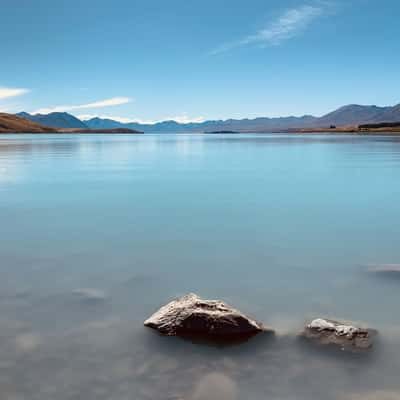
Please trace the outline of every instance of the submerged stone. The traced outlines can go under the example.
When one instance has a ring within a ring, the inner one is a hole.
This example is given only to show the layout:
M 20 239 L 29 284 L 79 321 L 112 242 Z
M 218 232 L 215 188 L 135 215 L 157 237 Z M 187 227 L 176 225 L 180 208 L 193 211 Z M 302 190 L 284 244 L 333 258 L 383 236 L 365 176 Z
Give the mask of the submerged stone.
M 205 300 L 194 294 L 189 294 L 172 301 L 164 306 L 144 322 L 145 326 L 158 330 L 162 334 L 170 336 L 201 337 L 208 339 L 223 340 L 236 340 L 245 339 L 262 332 L 274 333 L 265 327 L 259 322 L 250 318 L 223 302 L 218 300 Z
M 379 276 L 390 278 L 395 278 L 400 279 L 400 264 L 385 264 L 383 265 L 375 266 L 368 269 L 368 272 L 375 274 Z
M 100 302 L 105 300 L 106 296 L 104 292 L 98 289 L 92 288 L 80 288 L 73 291 L 73 295 L 77 298 L 83 301 L 92 302 Z
M 305 338 L 322 345 L 334 345 L 339 347 L 344 350 L 365 350 L 371 348 L 373 344 L 373 338 L 376 334 L 376 330 L 367 329 L 354 326 L 350 324 L 346 324 L 332 320 L 319 318 L 314 320 L 306 326 L 301 335 Z

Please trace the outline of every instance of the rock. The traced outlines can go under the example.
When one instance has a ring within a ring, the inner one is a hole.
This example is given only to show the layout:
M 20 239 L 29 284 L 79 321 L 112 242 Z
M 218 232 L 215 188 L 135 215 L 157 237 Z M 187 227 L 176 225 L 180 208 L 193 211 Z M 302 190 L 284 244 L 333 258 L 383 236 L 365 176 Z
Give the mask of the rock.
M 39 335 L 31 333 L 27 333 L 16 336 L 15 340 L 17 349 L 18 351 L 26 353 L 31 352 L 35 350 L 39 347 L 42 342 L 41 338 Z
M 98 289 L 92 288 L 81 288 L 73 290 L 73 295 L 82 301 L 93 302 L 100 302 L 105 300 L 106 296 L 104 292 Z
M 327 319 L 316 319 L 309 323 L 301 334 L 301 336 L 319 344 L 324 345 L 334 345 L 338 346 L 343 350 L 363 350 L 371 348 L 373 343 L 373 338 L 376 334 L 375 330 L 361 328 Z
M 379 275 L 383 277 L 394 278 L 400 279 L 400 264 L 385 264 L 383 265 L 375 266 L 368 269 L 368 272 Z
M 390 390 L 383 389 L 379 390 L 371 390 L 360 393 L 347 393 L 340 397 L 341 400 L 399 400 L 400 396 L 400 392 Z
M 234 400 L 238 398 L 238 387 L 236 382 L 231 378 L 227 375 L 217 372 L 213 372 L 215 373 L 210 373 L 205 376 L 201 378 L 194 388 L 189 399 L 192 400 L 208 400 L 212 399 L 221 400 Z
M 262 324 L 246 316 L 239 311 L 218 300 L 204 300 L 194 294 L 188 294 L 171 302 L 164 306 L 143 323 L 144 325 L 157 330 L 164 335 L 171 336 L 202 337 L 206 339 L 223 340 L 235 340 L 246 339 L 258 333 L 263 332 L 273 333 L 273 331 L 264 327 Z

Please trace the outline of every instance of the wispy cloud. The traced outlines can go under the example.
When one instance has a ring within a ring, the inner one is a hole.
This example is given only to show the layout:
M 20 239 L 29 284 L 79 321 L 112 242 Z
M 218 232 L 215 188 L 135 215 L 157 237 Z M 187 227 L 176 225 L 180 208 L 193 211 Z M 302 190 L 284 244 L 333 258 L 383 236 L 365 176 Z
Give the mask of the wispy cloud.
M 28 89 L 16 88 L 10 88 L 0 87 L 0 99 L 2 99 L 14 97 L 22 95 L 28 93 L 29 91 Z
M 139 120 L 135 120 L 131 118 L 124 117 L 111 115 L 105 114 L 79 114 L 75 116 L 83 121 L 86 121 L 94 118 L 109 119 L 113 120 L 118 122 L 125 123 L 137 122 Z
M 86 109 L 91 109 L 107 107 L 119 105 L 128 103 L 132 101 L 132 99 L 125 97 L 116 97 L 108 99 L 94 102 L 85 104 L 77 105 L 72 105 L 58 106 L 46 108 L 42 108 L 33 112 L 36 114 L 45 114 L 53 112 L 61 112 L 77 110 Z
M 302 32 L 316 19 L 324 13 L 323 5 L 304 5 L 300 7 L 290 9 L 285 12 L 276 20 L 271 23 L 266 27 L 251 35 L 239 40 L 224 44 L 213 50 L 210 54 L 214 55 L 228 51 L 235 48 L 252 44 L 258 44 L 264 46 L 275 46 L 279 45 L 283 42 L 296 36 Z
M 153 124 L 165 121 L 174 121 L 180 123 L 200 123 L 205 121 L 205 117 L 190 117 L 186 114 L 171 117 L 167 117 L 159 119 L 146 120 L 142 119 L 122 117 L 109 115 L 89 114 L 82 114 L 77 116 L 78 118 L 84 121 L 94 118 L 111 119 L 118 122 L 125 123 Z
M 162 120 L 162 121 L 166 121 L 171 120 L 180 123 L 200 123 L 205 121 L 205 118 L 200 116 L 201 117 L 191 117 L 185 114 L 183 115 L 175 116 L 171 117 L 167 117 Z

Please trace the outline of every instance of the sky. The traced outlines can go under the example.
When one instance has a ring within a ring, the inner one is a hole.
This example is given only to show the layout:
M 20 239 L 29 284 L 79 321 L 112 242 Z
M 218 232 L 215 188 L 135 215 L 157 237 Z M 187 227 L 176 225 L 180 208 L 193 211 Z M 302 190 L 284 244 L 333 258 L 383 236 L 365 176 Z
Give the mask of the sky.
M 307 1 L 277 0 L 140 0 L 0 0 L 1 12 L 0 37 L 1 44 L 0 67 L 0 112 L 13 112 L 47 113 L 53 111 L 65 111 L 82 118 L 97 116 L 114 118 L 123 121 L 151 122 L 172 119 L 182 122 L 216 119 L 268 117 L 311 114 L 319 116 L 346 104 L 394 105 L 400 103 L 400 0 L 311 0 Z

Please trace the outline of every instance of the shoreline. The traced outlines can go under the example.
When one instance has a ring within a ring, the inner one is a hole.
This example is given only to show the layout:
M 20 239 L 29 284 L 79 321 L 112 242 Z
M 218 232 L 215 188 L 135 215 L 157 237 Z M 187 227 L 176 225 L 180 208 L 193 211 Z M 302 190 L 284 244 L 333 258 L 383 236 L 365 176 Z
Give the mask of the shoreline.
M 400 135 L 400 128 L 361 128 L 363 129 L 355 128 L 337 128 L 322 130 L 324 129 L 309 128 L 311 129 L 297 129 L 290 132 L 297 133 L 306 133 L 313 134 L 311 133 L 324 134 L 349 134 L 362 135 L 377 134 Z
M 297 136 L 314 135 L 325 135 L 327 136 L 332 135 L 355 136 L 400 136 L 400 130 L 393 131 L 387 130 L 371 130 L 367 131 L 345 130 L 328 131 L 324 130 L 308 130 L 294 131 L 287 130 L 283 131 L 242 132 L 228 133 L 222 133 L 219 135 L 249 135 L 254 134 L 265 135 L 284 134 Z M 210 133 L 190 132 L 179 132 L 175 133 L 171 132 L 135 132 L 90 130 L 82 130 L 80 131 L 57 131 L 35 132 L 0 131 L 0 137 L 3 135 L 56 135 L 102 135 L 118 134 L 127 135 L 184 135 L 216 135 L 215 133 L 211 134 Z
M 63 129 L 61 130 L 56 130 L 40 132 L 32 132 L 10 131 L 0 130 L 0 135 L 12 134 L 23 135 L 68 135 L 72 134 L 77 135 L 83 135 L 104 134 L 118 134 L 131 135 L 144 134 L 144 132 L 134 131 L 122 129 L 98 130 L 88 130 L 90 129 L 82 130 L 73 130 Z

